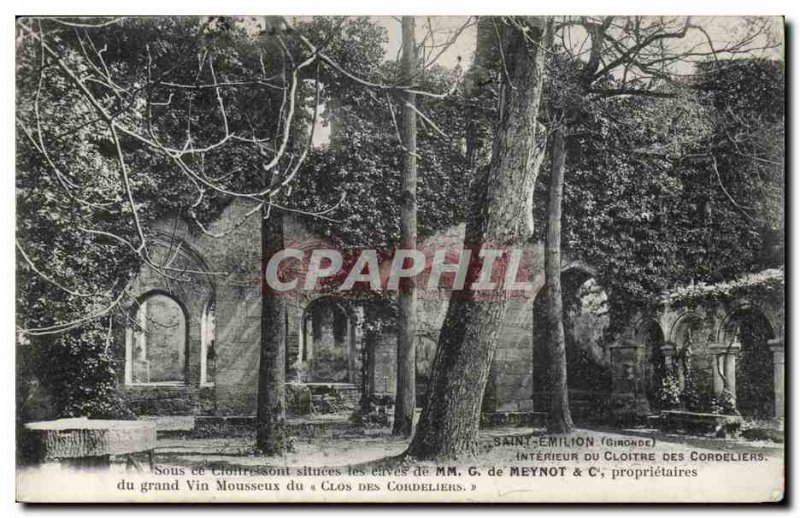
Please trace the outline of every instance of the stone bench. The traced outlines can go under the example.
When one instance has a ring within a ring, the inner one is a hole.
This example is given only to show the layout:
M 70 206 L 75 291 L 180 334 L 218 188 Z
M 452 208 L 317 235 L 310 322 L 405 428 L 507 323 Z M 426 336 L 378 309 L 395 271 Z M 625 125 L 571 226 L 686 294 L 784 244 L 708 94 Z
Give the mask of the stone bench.
M 152 453 L 156 446 L 156 426 L 154 422 L 143 421 L 97 420 L 85 418 L 69 418 L 51 421 L 35 422 L 25 424 L 20 437 L 21 449 L 27 462 L 43 463 L 60 461 L 67 464 L 79 466 L 108 466 L 112 455 L 130 455 L 138 453 L 147 453 L 152 466 Z
M 660 427 L 662 431 L 671 432 L 678 432 L 682 431 L 687 433 L 704 434 L 712 433 L 718 436 L 733 436 L 738 434 L 741 428 L 743 418 L 739 415 L 733 415 L 693 412 L 677 410 L 665 410 L 660 412 Z
M 481 422 L 480 424 L 482 428 L 517 427 L 545 427 L 548 414 L 544 412 L 526 411 L 498 411 L 496 412 L 485 412 L 481 414 Z

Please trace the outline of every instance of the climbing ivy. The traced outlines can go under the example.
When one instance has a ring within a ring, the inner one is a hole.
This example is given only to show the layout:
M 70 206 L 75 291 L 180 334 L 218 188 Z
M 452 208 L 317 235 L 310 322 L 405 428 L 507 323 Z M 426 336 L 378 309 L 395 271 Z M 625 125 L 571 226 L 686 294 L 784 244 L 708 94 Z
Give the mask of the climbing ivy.
M 782 212 L 783 174 L 783 66 L 779 63 L 761 60 L 737 60 L 701 65 L 695 79 L 676 84 L 662 84 L 653 95 L 604 98 L 570 96 L 576 120 L 568 137 L 562 244 L 566 253 L 596 267 L 599 282 L 609 294 L 611 318 L 610 337 L 621 330 L 631 313 L 655 306 L 664 291 L 694 281 L 696 286 L 725 281 L 745 272 L 754 272 L 783 265 Z M 538 238 L 542 238 L 546 220 L 548 165 L 543 165 L 536 188 L 535 218 Z M 570 80 L 567 72 L 555 70 L 549 91 L 558 90 L 559 81 Z M 733 284 L 713 290 L 739 289 Z M 696 297 L 682 292 L 676 297 Z M 570 65 L 556 63 L 562 69 Z
M 752 299 L 772 294 L 781 293 L 785 290 L 784 271 L 782 267 L 775 269 L 769 269 L 753 274 L 747 274 L 729 282 L 724 282 L 713 284 L 699 283 L 694 285 L 677 287 L 660 298 L 662 303 L 672 306 L 689 306 L 701 304 L 707 302 L 725 301 L 737 298 L 745 298 Z

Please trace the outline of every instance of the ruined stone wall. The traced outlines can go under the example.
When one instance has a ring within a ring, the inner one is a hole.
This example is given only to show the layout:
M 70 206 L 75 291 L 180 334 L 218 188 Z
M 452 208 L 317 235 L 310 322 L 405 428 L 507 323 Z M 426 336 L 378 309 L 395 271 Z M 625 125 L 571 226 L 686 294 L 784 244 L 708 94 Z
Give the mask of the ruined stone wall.
M 248 202 L 236 201 L 226 208 L 220 218 L 209 227 L 210 233 L 226 233 L 220 238 L 209 236 L 182 220 L 165 220 L 158 226 L 164 234 L 182 241 L 207 275 L 203 277 L 208 294 L 177 293 L 176 298 L 189 307 L 189 347 L 187 353 L 187 380 L 185 389 L 170 387 L 124 387 L 142 413 L 169 413 L 180 407 L 185 414 L 252 415 L 255 411 L 260 340 L 260 229 L 257 215 L 241 220 L 252 207 Z M 506 321 L 501 329 L 484 407 L 485 411 L 526 411 L 531 409 L 533 363 L 532 332 L 532 297 L 510 299 Z M 445 289 L 435 293 L 420 293 L 416 343 L 419 404 L 422 403 L 435 353 L 439 330 L 445 317 L 449 295 Z M 304 382 L 309 369 L 301 360 L 304 310 L 320 295 L 311 293 L 289 298 L 287 312 L 287 382 Z M 368 374 L 367 384 L 374 392 L 393 394 L 395 389 L 396 336 L 385 333 L 378 341 L 373 369 Z M 212 297 L 216 303 L 213 379 L 200 390 L 201 322 L 204 307 Z M 321 242 L 298 218 L 285 218 L 285 246 L 308 246 Z M 460 224 L 423 241 L 422 248 L 460 250 L 465 226 Z M 523 260 L 526 270 L 533 273 L 534 292 L 543 285 L 543 246 L 538 243 L 526 247 Z M 359 324 L 354 327 L 353 349 L 349 358 L 352 383 L 361 388 L 362 332 Z M 144 269 L 134 289 L 138 295 L 165 285 L 164 278 Z M 356 303 L 347 308 L 353 314 L 364 315 Z M 182 407 L 175 402 L 185 396 L 186 400 Z M 124 357 L 124 344 L 119 353 Z M 351 316 L 356 321 L 363 317 Z
M 182 243 L 179 255 L 185 252 L 188 258 L 184 268 L 205 274 L 181 274 L 181 264 L 170 263 L 165 275 L 145 266 L 132 287 L 132 292 L 137 295 L 145 295 L 154 290 L 165 291 L 186 307 L 188 315 L 189 339 L 186 358 L 187 370 L 185 386 L 131 386 L 121 375 L 121 384 L 134 410 L 141 415 L 154 414 L 251 414 L 255 408 L 260 335 L 260 302 L 259 279 L 260 230 L 258 216 L 253 216 L 236 226 L 250 208 L 248 204 L 237 202 L 230 205 L 218 220 L 209 227 L 209 232 L 216 233 L 230 232 L 220 239 L 204 234 L 195 225 L 191 228 L 185 220 L 171 219 L 160 222 L 158 227 L 166 242 Z M 211 299 L 216 303 L 214 352 L 215 356 L 213 377 L 201 388 L 200 369 L 202 348 L 201 337 L 203 315 Z M 120 336 L 117 353 L 124 359 L 127 337 Z M 164 255 L 169 258 L 176 250 L 172 246 Z
M 543 268 L 543 246 L 539 243 L 525 247 L 521 264 L 524 269 L 532 274 L 528 279 L 533 285 L 533 291 L 527 296 L 512 296 L 508 302 L 507 315 L 499 333 L 496 353 L 489 375 L 483 408 L 485 412 L 506 411 L 531 411 L 533 390 L 532 379 L 533 364 L 532 333 L 532 294 L 536 293 L 544 283 Z M 416 344 L 417 364 L 418 394 L 424 394 L 435 354 L 435 349 L 441 327 L 446 315 L 449 293 L 446 289 L 436 293 L 425 293 L 420 296 L 417 314 L 417 340 Z M 459 225 L 426 239 L 420 248 L 442 248 L 459 251 L 463 248 L 464 225 Z
M 394 395 L 396 391 L 396 368 L 397 340 L 396 335 L 388 333 L 384 333 L 378 338 L 374 352 L 374 370 L 371 374 L 372 380 L 373 393 L 383 395 Z

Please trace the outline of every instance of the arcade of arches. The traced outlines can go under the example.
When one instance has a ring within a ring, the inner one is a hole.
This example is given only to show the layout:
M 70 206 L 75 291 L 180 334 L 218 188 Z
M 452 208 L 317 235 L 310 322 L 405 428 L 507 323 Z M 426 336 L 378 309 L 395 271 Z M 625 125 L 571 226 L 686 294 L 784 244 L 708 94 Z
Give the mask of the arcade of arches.
M 710 412 L 725 399 L 730 411 L 752 419 L 780 419 L 784 417 L 784 309 L 783 290 L 779 289 L 751 290 L 747 297 L 727 297 L 720 300 L 695 302 L 691 304 L 661 304 L 654 314 L 637 316 L 619 348 L 626 350 L 631 366 L 640 363 L 644 382 L 641 392 L 629 394 L 632 399 L 643 401 L 654 410 L 665 407 L 662 384 L 669 373 L 674 377 L 675 392 L 683 395 L 678 405 L 690 411 Z

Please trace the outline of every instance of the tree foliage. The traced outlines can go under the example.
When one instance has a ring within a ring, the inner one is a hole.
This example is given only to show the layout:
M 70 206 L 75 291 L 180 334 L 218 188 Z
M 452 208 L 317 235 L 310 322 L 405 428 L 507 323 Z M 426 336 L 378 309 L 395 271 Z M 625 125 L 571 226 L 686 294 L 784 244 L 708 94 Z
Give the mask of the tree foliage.
M 113 364 L 105 347 L 108 328 L 130 324 L 117 308 L 132 277 L 148 259 L 147 240 L 152 224 L 165 215 L 179 214 L 199 233 L 234 196 L 263 204 L 263 196 L 240 196 L 259 191 L 277 174 L 291 188 L 268 198 L 278 208 L 307 218 L 311 228 L 341 247 L 395 247 L 399 238 L 399 182 L 403 150 L 397 131 L 401 102 L 398 64 L 385 56 L 386 30 L 366 18 L 319 17 L 282 32 L 266 31 L 226 18 L 122 18 L 88 24 L 85 20 L 22 18 L 17 23 L 17 322 L 22 342 L 32 341 L 49 355 L 63 354 L 64 376 L 51 376 L 65 387 L 59 405 L 65 415 L 85 411 L 101 416 L 113 414 Z M 562 27 L 579 26 L 603 43 L 597 50 L 609 54 L 604 62 L 593 54 L 556 53 L 550 60 L 541 125 L 551 126 L 557 113 L 569 112 L 562 243 L 570 255 L 593 265 L 610 297 L 612 316 L 623 317 L 665 289 L 688 281 L 716 282 L 783 264 L 784 112 L 784 68 L 782 62 L 740 58 L 753 40 L 748 31 L 738 44 L 725 45 L 729 58 L 694 60 L 692 77 L 678 79 L 668 67 L 685 58 L 678 52 L 663 53 L 658 44 L 699 28 L 686 20 L 565 19 Z M 414 86 L 441 95 L 419 96 L 419 228 L 421 239 L 468 218 L 468 192 L 474 172 L 491 155 L 487 137 L 494 131 L 508 64 L 497 48 L 507 31 L 517 30 L 510 21 L 490 20 L 477 28 L 486 56 L 467 72 L 426 65 Z M 330 142 L 308 151 L 309 125 L 319 95 L 323 122 L 330 127 Z M 548 167 L 543 167 L 537 186 L 534 214 L 537 232 L 544 230 Z M 376 320 L 395 318 L 385 299 L 376 305 Z M 69 379 L 82 380 L 99 391 L 81 396 L 79 386 Z M 264 166 L 275 158 L 272 173 Z
M 379 247 L 396 246 L 399 240 L 399 206 L 397 196 L 399 190 L 403 149 L 393 120 L 399 118 L 400 99 L 381 97 L 368 89 L 349 86 L 344 90 L 325 84 L 326 122 L 331 125 L 330 142 L 310 156 L 307 170 L 299 180 L 293 199 L 295 206 L 311 210 L 315 207 L 337 207 L 326 215 L 328 219 L 312 218 L 308 221 L 314 229 L 337 245 L 349 247 Z M 418 108 L 430 122 L 420 119 L 418 141 L 418 205 L 419 231 L 422 238 L 465 220 L 465 199 L 470 180 L 462 147 L 465 121 L 460 108 L 461 94 L 457 92 L 442 100 L 418 98 Z M 421 79 L 422 88 L 432 91 L 446 91 L 457 78 L 452 71 L 435 67 L 428 70 Z M 371 73 L 386 77 L 397 77 L 397 67 L 395 62 L 372 62 Z
M 566 91 L 577 117 L 569 143 L 564 208 L 564 245 L 571 256 L 581 258 L 598 269 L 601 284 L 609 291 L 615 332 L 631 311 L 656 301 L 663 290 L 692 281 L 713 282 L 783 264 L 782 214 L 783 172 L 783 73 L 781 64 L 762 60 L 734 60 L 701 66 L 695 79 L 679 84 L 663 84 L 653 96 L 587 97 L 579 103 Z M 544 227 L 547 169 L 537 186 L 536 227 L 539 233 Z M 553 88 L 559 88 L 567 73 L 551 75 Z
M 264 187 L 264 164 L 274 156 L 280 172 L 296 160 L 298 143 L 306 141 L 305 107 L 309 86 L 304 80 L 294 81 L 296 70 L 286 66 L 288 47 L 275 37 L 219 18 L 128 18 L 92 23 L 83 20 L 24 18 L 18 20 L 17 114 L 17 226 L 18 278 L 17 301 L 19 338 L 41 354 L 62 358 L 55 366 L 63 375 L 51 372 L 46 377 L 57 394 L 73 394 L 58 401 L 57 412 L 69 415 L 82 405 L 70 387 L 78 387 L 68 379 L 82 379 L 99 392 L 82 394 L 88 414 L 107 416 L 109 410 L 91 404 L 114 396 L 101 387 L 113 386 L 116 379 L 107 346 L 98 354 L 97 332 L 133 324 L 121 306 L 136 301 L 126 288 L 141 266 L 148 263 L 168 279 L 178 275 L 159 260 L 152 241 L 154 223 L 168 214 L 181 216 L 199 233 L 232 199 L 228 192 L 250 192 Z

